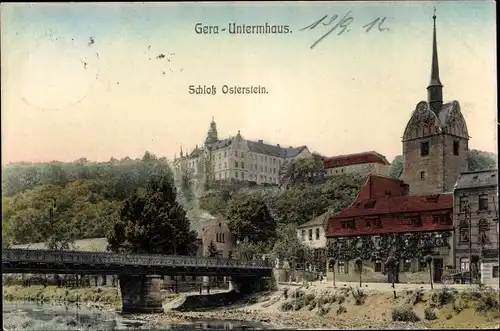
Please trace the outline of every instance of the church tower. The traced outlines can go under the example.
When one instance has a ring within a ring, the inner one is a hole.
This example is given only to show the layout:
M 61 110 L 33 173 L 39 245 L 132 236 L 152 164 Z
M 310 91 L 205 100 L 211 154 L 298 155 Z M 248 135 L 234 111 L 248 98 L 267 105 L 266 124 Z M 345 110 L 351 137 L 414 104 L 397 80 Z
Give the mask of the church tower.
M 469 136 L 465 120 L 461 112 L 459 101 L 443 102 L 443 85 L 440 80 L 437 45 L 436 26 L 436 14 L 434 9 L 433 19 L 434 23 L 433 32 L 431 73 L 430 82 L 427 88 L 427 101 L 422 101 L 417 104 L 405 129 L 402 141 L 403 145 L 404 167 L 402 178 L 410 187 L 410 194 L 414 195 L 435 194 L 452 191 L 459 174 L 467 170 L 467 157 Z

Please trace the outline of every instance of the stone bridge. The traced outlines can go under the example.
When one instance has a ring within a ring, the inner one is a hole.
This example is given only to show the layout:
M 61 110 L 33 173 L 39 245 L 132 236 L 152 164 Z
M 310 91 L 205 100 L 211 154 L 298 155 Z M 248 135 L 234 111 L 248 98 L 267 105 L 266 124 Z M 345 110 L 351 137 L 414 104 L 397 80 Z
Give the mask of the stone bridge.
M 61 251 L 18 249 L 3 249 L 2 254 L 2 273 L 79 274 L 95 275 L 100 274 L 112 274 L 119 275 L 122 298 L 122 312 L 156 312 L 163 311 L 160 295 L 162 281 L 161 276 L 165 275 L 174 276 L 178 275 L 197 276 L 230 276 L 233 288 L 247 292 L 258 289 L 258 284 L 262 278 L 272 277 L 273 264 L 265 260 L 241 261 L 243 260 L 199 257 L 139 254 L 122 254 L 95 252 Z

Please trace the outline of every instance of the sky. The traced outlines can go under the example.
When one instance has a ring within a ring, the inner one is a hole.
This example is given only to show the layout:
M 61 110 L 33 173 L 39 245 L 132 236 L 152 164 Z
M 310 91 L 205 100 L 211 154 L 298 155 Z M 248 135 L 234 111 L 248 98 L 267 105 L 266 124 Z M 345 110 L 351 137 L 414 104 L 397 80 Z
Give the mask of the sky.
M 159 156 L 174 157 L 182 146 L 185 152 L 203 144 L 212 116 L 216 122 L 220 138 L 235 136 L 239 129 L 243 138 L 288 146 L 307 145 L 310 150 L 329 156 L 375 150 L 391 160 L 402 151 L 401 136 L 417 103 L 427 97 L 426 90 L 430 77 L 433 13 L 436 7 L 439 62 L 445 101 L 459 100 L 471 137 L 469 148 L 496 152 L 496 26 L 494 1 L 453 2 L 418 2 L 216 3 L 114 4 L 1 4 L 2 164 L 22 161 L 43 162 L 55 160 L 72 161 L 83 157 L 96 161 L 106 161 L 113 157 L 141 157 L 147 150 Z M 231 23 L 258 25 L 267 23 L 271 25 L 288 25 L 292 33 L 239 35 L 221 31 Z M 224 86 L 264 86 L 268 94 L 226 95 L 220 90 Z M 347 31 L 339 35 L 340 26 L 311 49 L 312 45 L 345 16 L 350 14 Z M 216 86 L 217 95 L 189 94 L 189 85 Z M 197 34 L 194 27 L 198 22 L 206 26 L 219 26 L 219 34 Z M 363 26 L 378 19 L 384 23 L 368 31 Z M 325 16 L 329 16 L 313 29 L 306 28 Z M 331 25 L 326 25 L 335 14 L 339 16 Z

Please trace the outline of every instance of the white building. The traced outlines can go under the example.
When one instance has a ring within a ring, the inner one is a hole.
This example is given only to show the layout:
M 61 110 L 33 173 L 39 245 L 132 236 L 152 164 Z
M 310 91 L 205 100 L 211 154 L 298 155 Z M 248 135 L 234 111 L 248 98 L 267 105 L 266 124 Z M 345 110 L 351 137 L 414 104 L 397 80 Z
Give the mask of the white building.
M 297 235 L 301 242 L 307 246 L 314 249 L 326 248 L 327 242 L 323 225 L 328 213 L 325 213 L 298 227 L 297 228 Z
M 182 150 L 179 158 L 174 158 L 174 170 L 178 179 L 186 171 L 192 174 L 194 180 L 205 183 L 214 181 L 229 180 L 254 182 L 258 184 L 266 184 L 279 185 L 279 171 L 282 165 L 288 160 L 311 156 L 312 155 L 306 146 L 283 148 L 279 144 L 273 145 L 265 143 L 261 140 L 255 141 L 245 140 L 239 130 L 235 137 L 219 140 L 216 125 L 213 118 L 203 147 L 196 146 L 194 150 L 184 155 Z

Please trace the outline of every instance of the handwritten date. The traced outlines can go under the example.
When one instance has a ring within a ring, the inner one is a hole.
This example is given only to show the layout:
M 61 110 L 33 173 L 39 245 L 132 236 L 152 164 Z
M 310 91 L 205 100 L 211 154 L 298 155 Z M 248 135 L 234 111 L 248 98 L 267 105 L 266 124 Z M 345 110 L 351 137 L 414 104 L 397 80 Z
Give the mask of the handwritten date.
M 303 28 L 299 29 L 299 31 L 313 30 L 319 27 L 330 27 L 325 34 L 313 43 L 310 47 L 311 50 L 323 40 L 335 31 L 338 31 L 337 35 L 339 36 L 345 32 L 349 32 L 350 31 L 349 27 L 355 19 L 351 15 L 350 11 L 339 19 L 339 15 L 335 14 L 330 16 L 328 15 L 323 16 L 322 18 L 311 24 Z M 370 32 L 374 27 L 378 27 L 378 31 L 387 31 L 390 29 L 383 26 L 383 25 L 386 20 L 386 17 L 379 17 L 374 20 L 362 26 L 365 32 Z

